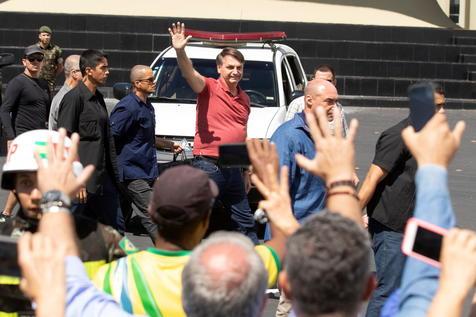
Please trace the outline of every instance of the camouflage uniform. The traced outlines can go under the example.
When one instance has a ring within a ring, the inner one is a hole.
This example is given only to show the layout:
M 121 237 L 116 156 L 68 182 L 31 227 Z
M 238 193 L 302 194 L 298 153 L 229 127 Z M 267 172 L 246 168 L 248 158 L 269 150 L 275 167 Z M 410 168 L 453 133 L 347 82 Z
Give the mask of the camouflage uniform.
M 55 83 L 57 72 L 59 60 L 61 59 L 62 51 L 60 47 L 51 43 L 46 47 L 47 48 L 42 49 L 44 53 L 44 59 L 42 68 L 40 74 L 40 78 L 45 79 L 48 83 L 49 88 L 51 93 L 54 91 Z M 40 44 L 37 45 L 41 48 Z

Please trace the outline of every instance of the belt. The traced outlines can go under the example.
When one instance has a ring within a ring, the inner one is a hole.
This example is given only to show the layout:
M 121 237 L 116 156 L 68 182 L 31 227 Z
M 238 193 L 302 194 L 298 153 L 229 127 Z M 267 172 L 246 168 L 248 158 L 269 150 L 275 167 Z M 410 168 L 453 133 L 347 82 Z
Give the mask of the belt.
M 195 156 L 195 158 L 210 162 L 211 163 L 215 165 L 218 165 L 218 160 L 220 159 L 213 157 L 200 155 L 196 155 L 198 156 Z

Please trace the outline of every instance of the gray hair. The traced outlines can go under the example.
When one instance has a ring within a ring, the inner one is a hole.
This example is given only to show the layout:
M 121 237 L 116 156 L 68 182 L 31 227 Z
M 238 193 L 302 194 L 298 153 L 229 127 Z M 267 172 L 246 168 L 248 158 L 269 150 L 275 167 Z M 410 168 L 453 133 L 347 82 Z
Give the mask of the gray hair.
M 65 76 L 68 77 L 69 77 L 72 71 L 76 69 L 77 70 L 79 70 L 80 69 L 79 64 L 80 59 L 80 55 L 71 55 L 67 57 L 64 63 L 64 68 Z
M 286 247 L 285 268 L 291 289 L 293 306 L 299 316 L 314 316 L 340 313 L 345 316 L 353 315 L 359 308 L 370 274 L 370 242 L 368 233 L 355 222 L 337 213 L 325 211 L 308 217 L 301 227 L 288 239 Z
M 261 259 L 254 249 L 253 245 L 249 239 L 241 234 L 229 232 L 218 232 L 213 234 L 194 250 L 189 261 L 182 274 L 182 280 L 183 290 L 182 295 L 183 307 L 188 317 L 254 317 L 260 315 L 267 285 L 267 272 Z

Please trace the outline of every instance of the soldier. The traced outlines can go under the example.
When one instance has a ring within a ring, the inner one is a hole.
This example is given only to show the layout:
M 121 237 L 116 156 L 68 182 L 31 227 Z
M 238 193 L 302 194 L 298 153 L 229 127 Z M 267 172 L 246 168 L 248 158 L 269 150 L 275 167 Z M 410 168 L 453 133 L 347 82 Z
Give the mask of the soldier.
M 39 29 L 39 42 L 36 44 L 44 51 L 44 59 L 43 66 L 40 73 L 40 77 L 48 81 L 49 88 L 51 93 L 54 92 L 56 76 L 63 71 L 63 64 L 62 51 L 60 47 L 56 45 L 51 42 L 52 31 L 50 27 L 46 26 L 41 26 Z

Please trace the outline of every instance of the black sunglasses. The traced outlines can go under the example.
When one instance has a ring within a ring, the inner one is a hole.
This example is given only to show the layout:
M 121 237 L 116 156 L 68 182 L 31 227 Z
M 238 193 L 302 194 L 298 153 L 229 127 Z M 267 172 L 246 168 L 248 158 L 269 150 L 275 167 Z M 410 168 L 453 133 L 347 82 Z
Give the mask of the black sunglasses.
M 146 81 L 151 84 L 154 83 L 155 78 L 153 77 L 149 77 L 151 78 L 140 79 L 136 81 L 138 81 L 143 82 L 141 81 Z
M 27 57 L 27 58 L 29 62 L 33 62 L 35 61 L 39 62 L 43 61 L 44 57 L 43 59 L 43 56 L 38 56 L 36 57 Z

